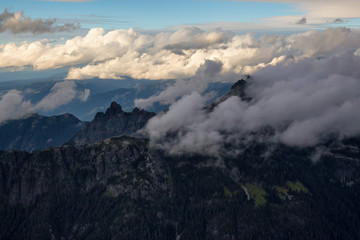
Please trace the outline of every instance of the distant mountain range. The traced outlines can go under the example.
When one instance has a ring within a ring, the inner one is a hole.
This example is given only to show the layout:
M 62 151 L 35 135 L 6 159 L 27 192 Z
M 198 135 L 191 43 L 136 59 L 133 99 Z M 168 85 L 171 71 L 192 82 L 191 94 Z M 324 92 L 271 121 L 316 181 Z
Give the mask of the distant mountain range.
M 112 102 L 110 106 L 105 112 L 98 112 L 92 122 L 82 122 L 74 116 L 70 114 L 66 114 L 48 117 L 35 114 L 29 116 L 22 119 L 8 121 L 0 126 L 0 150 L 24 150 L 29 152 L 46 148 L 59 146 L 65 143 L 72 145 L 80 145 L 98 142 L 111 137 L 125 134 L 130 135 L 136 134 L 137 131 L 144 127 L 149 119 L 157 114 L 136 108 L 131 112 L 124 112 L 119 104 Z
M 0 149 L 3 150 L 14 149 L 19 150 L 32 151 L 62 145 L 72 137 L 77 132 L 85 127 L 85 123 L 81 121 L 71 114 L 65 114 L 51 117 L 47 117 L 36 114 L 33 114 L 23 119 L 8 121 L 0 125 Z
M 157 94 L 165 89 L 173 80 L 162 81 L 158 80 L 135 80 L 130 78 L 121 80 L 103 79 L 95 79 L 75 81 L 78 90 L 83 92 L 85 88 L 90 90 L 90 95 L 87 101 L 83 102 L 76 98 L 68 104 L 49 111 L 38 111 L 39 114 L 47 116 L 60 115 L 66 113 L 72 114 L 83 121 L 91 121 L 98 112 L 105 111 L 112 101 L 116 101 L 121 105 L 124 111 L 131 111 L 134 107 L 134 100 L 140 98 L 145 99 Z M 7 91 L 11 89 L 16 89 L 24 92 L 24 99 L 35 104 L 50 93 L 51 88 L 58 82 L 53 80 L 31 81 L 16 81 L 0 82 L 0 96 Z M 205 93 L 212 92 L 214 97 L 210 101 L 226 93 L 230 88 L 232 83 L 210 83 Z M 157 103 L 145 110 L 157 113 L 166 109 L 170 106 Z
M 97 113 L 93 121 L 89 123 L 73 137 L 69 144 L 30 153 L 22 151 L 0 151 L 0 239 L 152 239 L 156 240 L 207 239 L 213 240 L 254 239 L 360 239 L 360 209 L 358 205 L 360 197 L 360 138 L 356 137 L 339 140 L 333 139 L 313 147 L 291 147 L 280 143 L 252 140 L 239 144 L 235 143 L 224 146 L 225 158 L 203 154 L 188 154 L 170 155 L 163 150 L 151 146 L 148 139 L 134 135 L 155 114 L 137 109 L 126 113 L 115 101 L 104 113 Z M 239 80 L 226 95 L 207 107 L 210 112 L 225 99 L 231 96 L 238 96 L 244 101 L 252 101 L 246 93 L 247 80 Z

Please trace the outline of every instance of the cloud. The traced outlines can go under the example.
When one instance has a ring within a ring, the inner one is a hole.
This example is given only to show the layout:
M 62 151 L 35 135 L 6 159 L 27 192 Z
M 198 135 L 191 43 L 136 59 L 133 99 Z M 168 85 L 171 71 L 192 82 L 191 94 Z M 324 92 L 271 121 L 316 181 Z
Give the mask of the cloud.
M 219 154 L 223 145 L 247 141 L 252 138 L 263 139 L 255 133 L 261 133 L 264 128 L 272 128 L 274 133 L 267 141 L 281 142 L 293 146 L 307 146 L 316 144 L 331 136 L 344 137 L 359 134 L 359 115 L 354 109 L 359 109 L 360 77 L 359 65 L 360 31 L 346 28 L 336 28 L 323 31 L 310 31 L 290 35 L 264 36 L 256 37 L 252 34 L 237 35 L 231 32 L 219 30 L 205 31 L 195 28 L 185 28 L 172 32 L 163 32 L 155 34 L 142 34 L 131 29 L 106 32 L 101 28 L 91 29 L 85 37 L 77 37 L 62 44 L 54 44 L 48 41 L 25 42 L 17 45 L 13 43 L 0 45 L 0 67 L 19 68 L 32 65 L 36 69 L 49 69 L 72 66 L 68 74 L 68 79 L 101 78 L 121 78 L 126 75 L 135 78 L 160 79 L 175 79 L 174 83 L 157 96 L 135 101 L 138 106 L 146 107 L 156 102 L 167 104 L 174 103 L 168 112 L 151 120 L 146 129 L 153 145 L 162 146 L 173 153 L 209 151 L 209 154 Z M 207 98 L 201 95 L 209 82 L 216 81 L 233 81 L 242 74 L 253 74 L 253 80 L 247 90 L 253 100 L 246 103 L 235 97 L 230 98 L 209 113 L 202 110 Z M 80 92 L 74 90 L 76 86 L 70 81 L 57 84 L 48 96 L 32 108 L 46 110 L 68 102 L 75 98 L 82 100 L 88 99 L 88 91 Z M 23 102 L 13 91 L 15 105 L 22 109 Z M 4 106 L 8 106 L 8 96 L 3 100 Z
M 171 106 L 169 111 L 150 120 L 146 127 L 146 131 L 152 145 L 166 150 L 171 154 L 194 153 L 214 155 L 220 157 L 227 152 L 222 149 L 226 145 L 235 145 L 249 141 L 257 141 L 280 142 L 292 146 L 302 147 L 313 146 L 334 137 L 341 138 L 355 136 L 360 134 L 360 107 L 360 59 L 353 51 L 322 58 L 312 57 L 305 58 L 299 61 L 283 62 L 275 66 L 268 66 L 255 73 L 246 92 L 253 100 L 249 102 L 243 101 L 237 97 L 231 97 L 216 107 L 213 112 L 207 112 L 203 109 L 206 99 L 196 92 L 182 98 Z M 264 131 L 271 128 L 273 131 Z
M 360 18 L 360 11 L 357 10 L 360 8 L 360 2 L 357 0 L 344 0 L 340 1 L 330 0 L 319 0 L 315 1 L 309 0 L 255 0 L 258 2 L 270 2 L 292 4 L 290 5 L 296 9 L 293 9 L 303 14 L 305 13 L 307 17 L 306 19 L 308 24 L 318 24 L 316 25 L 326 24 L 330 22 L 334 19 L 353 19 Z M 279 22 L 288 23 L 288 19 L 294 18 L 301 17 L 298 15 L 291 16 L 279 16 L 267 19 L 264 21 L 276 22 L 281 23 Z M 233 0 L 236 1 L 246 1 L 244 0 Z
M 223 63 L 217 60 L 206 60 L 199 68 L 194 75 L 189 78 L 183 79 L 185 78 L 176 79 L 175 83 L 170 85 L 163 91 L 159 94 L 146 99 L 136 99 L 134 104 L 138 107 L 143 108 L 147 108 L 151 106 L 156 102 L 160 103 L 164 105 L 169 105 L 174 102 L 181 97 L 185 95 L 189 94 L 195 90 L 200 93 L 204 92 L 210 82 L 231 81 L 237 77 L 237 75 L 230 72 L 222 72 Z
M 46 19 L 44 20 L 40 18 L 38 19 L 32 19 L 28 17 L 24 17 L 23 12 L 16 12 L 12 13 L 5 9 L 3 13 L 0 14 L 0 33 L 7 31 L 9 31 L 15 34 L 23 33 L 28 32 L 35 34 L 39 34 L 51 32 L 55 32 L 70 31 L 78 28 L 79 26 L 75 24 L 65 24 L 61 26 L 55 24 L 57 19 Z
M 84 89 L 84 91 L 79 93 L 78 99 L 79 98 L 82 102 L 86 102 L 88 99 L 90 95 L 90 89 Z
M 23 97 L 20 91 L 16 90 L 10 90 L 0 98 L 0 124 L 5 121 L 11 119 L 15 119 L 20 118 L 26 115 L 27 114 L 31 113 L 31 108 L 32 110 L 31 103 L 28 101 L 24 101 Z
M 55 84 L 51 89 L 49 94 L 43 98 L 40 102 L 35 105 L 35 110 L 42 110 L 47 111 L 55 109 L 59 106 L 67 104 L 74 99 L 77 93 L 76 89 L 76 85 L 75 82 L 71 81 L 63 81 Z
M 185 79 L 177 79 L 174 85 L 170 85 L 166 90 L 157 95 L 147 99 L 137 99 L 134 104 L 145 109 L 157 101 L 163 104 L 170 104 L 183 95 L 188 94 L 195 90 L 201 93 L 205 90 L 209 82 L 224 81 L 232 81 L 242 74 L 253 74 L 269 66 L 275 66 L 282 63 L 298 62 L 306 58 L 320 58 L 329 57 L 348 52 L 358 48 L 360 44 L 357 39 L 360 36 L 358 31 L 354 31 L 344 28 L 338 28 L 336 29 L 330 29 L 323 32 L 311 31 L 304 33 L 291 35 L 287 37 L 283 36 L 270 37 L 266 36 L 257 39 L 253 35 L 235 36 L 231 42 L 222 46 L 227 45 L 225 49 L 217 50 L 216 60 L 205 60 L 204 64 L 200 65 L 197 72 Z M 207 68 L 213 70 L 207 74 Z
M 73 38 L 62 44 L 55 44 L 46 40 L 31 42 L 24 42 L 20 44 L 9 43 L 0 45 L 0 68 L 10 68 L 19 70 L 30 65 L 36 70 L 41 70 L 70 67 L 67 79 L 106 78 L 120 79 L 124 76 L 129 76 L 134 78 L 157 79 L 175 79 L 188 78 L 194 76 L 207 60 L 222 62 L 221 73 L 246 74 L 251 74 L 269 65 L 275 65 L 282 61 L 290 59 L 298 60 L 305 57 L 314 56 L 322 57 L 322 52 L 336 54 L 336 51 L 342 52 L 360 48 L 359 40 L 360 35 L 359 31 L 343 28 L 330 29 L 323 32 L 317 31 L 310 31 L 303 33 L 286 36 L 281 35 L 256 37 L 252 34 L 236 35 L 230 32 L 221 30 L 203 31 L 197 28 L 186 28 L 180 29 L 175 32 L 162 32 L 154 35 L 148 34 L 142 34 L 131 29 L 127 30 L 118 30 L 107 32 L 100 28 L 90 30 L 86 36 Z
M 38 103 L 34 104 L 24 99 L 26 92 L 22 92 L 14 89 L 9 91 L 0 97 L 0 124 L 8 120 L 25 118 L 28 115 L 37 111 L 49 111 L 61 106 L 69 103 L 77 97 L 82 101 L 87 101 L 90 94 L 90 89 L 85 89 L 84 91 L 80 91 L 76 90 L 76 86 L 75 82 L 71 81 L 61 81 L 63 82 L 58 82 L 51 88 L 50 93 L 43 98 Z

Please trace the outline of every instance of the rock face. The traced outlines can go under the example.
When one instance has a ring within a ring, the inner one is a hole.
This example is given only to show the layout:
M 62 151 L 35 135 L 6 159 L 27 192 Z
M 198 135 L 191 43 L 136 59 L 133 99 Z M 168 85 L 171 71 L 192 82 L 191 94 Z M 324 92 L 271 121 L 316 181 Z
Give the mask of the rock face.
M 86 127 L 75 135 L 67 144 L 74 145 L 80 145 L 98 142 L 111 137 L 125 134 L 130 135 L 136 134 L 137 131 L 145 126 L 149 119 L 156 115 L 155 113 L 149 112 L 136 108 L 131 112 L 124 112 L 119 104 L 112 102 L 110 107 L 104 112 L 106 113 L 98 112 L 92 122 L 88 123 Z
M 360 220 L 360 210 L 357 203 L 360 198 L 360 139 L 353 139 L 321 146 L 324 153 L 321 157 L 314 159 L 318 149 L 297 149 L 280 145 L 270 146 L 253 142 L 243 147 L 242 152 L 230 158 L 219 160 L 209 156 L 184 156 L 170 157 L 154 149 L 149 149 L 147 139 L 122 136 L 93 144 L 78 146 L 64 146 L 32 153 L 14 151 L 0 152 L 0 239 L 183 239 L 343 239 L 359 239 L 360 235 L 358 224 Z
M 5 150 L 12 149 L 19 150 L 32 151 L 61 145 L 73 136 L 77 132 L 83 128 L 85 124 L 71 114 L 66 114 L 55 116 L 47 117 L 36 114 L 34 114 L 24 119 L 12 120 L 0 125 L 0 149 Z

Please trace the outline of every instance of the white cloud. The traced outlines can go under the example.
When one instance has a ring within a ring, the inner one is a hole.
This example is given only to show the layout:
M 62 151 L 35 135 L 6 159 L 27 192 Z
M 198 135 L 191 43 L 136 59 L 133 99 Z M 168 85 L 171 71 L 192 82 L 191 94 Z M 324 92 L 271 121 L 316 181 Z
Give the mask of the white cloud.
M 16 119 L 20 119 L 28 115 L 37 111 L 49 111 L 61 106 L 69 103 L 77 97 L 82 101 L 87 101 L 90 94 L 90 89 L 85 89 L 84 91 L 80 91 L 76 90 L 76 86 L 75 82 L 71 81 L 63 81 L 57 83 L 51 88 L 50 93 L 43 98 L 38 103 L 34 104 L 29 101 L 24 100 L 24 96 L 27 90 L 26 89 L 24 93 L 20 91 L 14 89 L 9 91 L 0 97 L 0 124 L 8 120 Z
M 279 142 L 289 145 L 303 147 L 316 145 L 332 137 L 340 138 L 355 136 L 360 134 L 360 75 L 360 58 L 351 52 L 346 52 L 323 58 L 309 57 L 298 61 L 283 62 L 275 66 L 269 66 L 255 73 L 246 93 L 254 99 L 249 102 L 242 101 L 237 97 L 231 97 L 216 107 L 213 112 L 209 113 L 203 110 L 205 99 L 195 92 L 186 96 L 171 106 L 170 110 L 166 113 L 151 119 L 146 128 L 152 144 L 158 147 L 163 148 L 172 154 L 187 153 L 204 153 L 221 156 L 224 144 L 235 144 L 242 141 L 248 141 L 255 137 L 258 142 L 264 139 L 263 128 L 270 127 L 276 133 L 268 136 L 265 140 Z
M 286 36 L 263 36 L 258 38 L 251 34 L 237 35 L 227 31 L 216 30 L 207 32 L 196 28 L 186 28 L 173 32 L 164 32 L 153 35 L 138 33 L 132 29 L 111 31 L 106 33 L 103 29 L 91 29 L 85 37 L 77 37 L 69 40 L 62 44 L 56 44 L 45 40 L 18 44 L 10 43 L 0 45 L 0 68 L 10 67 L 20 69 L 26 66 L 32 66 L 36 70 L 52 69 L 72 66 L 68 74 L 68 79 L 80 79 L 97 77 L 102 78 L 115 78 L 120 79 L 124 76 L 130 76 L 134 78 L 161 79 L 175 79 L 192 77 L 207 60 L 222 62 L 221 73 L 250 74 L 269 65 L 273 65 L 291 58 L 296 61 L 305 57 L 314 56 L 322 57 L 322 54 L 334 54 L 360 48 L 359 40 L 360 35 L 359 31 L 344 28 L 330 29 L 323 32 L 314 31 Z M 80 68 L 76 65 L 86 65 Z
M 32 107 L 30 102 L 26 101 L 24 101 L 23 97 L 20 91 L 14 90 L 10 90 L 0 98 L 0 124 L 7 120 L 20 118 L 32 112 Z
M 86 102 L 88 99 L 90 95 L 90 89 L 84 89 L 84 91 L 79 93 L 78 99 L 79 98 L 82 102 Z
M 77 93 L 76 88 L 75 90 L 76 86 L 75 82 L 71 81 L 63 81 L 55 84 L 51 89 L 49 94 L 43 98 L 40 102 L 35 105 L 35 110 L 41 110 L 48 111 L 54 109 L 55 109 L 59 106 L 67 104 L 74 99 Z

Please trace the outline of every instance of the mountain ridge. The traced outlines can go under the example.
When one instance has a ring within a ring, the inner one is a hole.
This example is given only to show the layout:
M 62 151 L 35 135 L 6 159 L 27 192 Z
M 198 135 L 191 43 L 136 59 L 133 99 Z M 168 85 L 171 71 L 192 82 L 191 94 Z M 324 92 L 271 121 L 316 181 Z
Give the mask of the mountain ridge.
M 72 138 L 66 144 L 73 145 L 80 145 L 92 143 L 104 140 L 108 138 L 120 135 L 134 135 L 139 130 L 145 126 L 149 119 L 155 116 L 156 114 L 152 112 L 148 112 L 142 109 L 134 108 L 132 112 L 124 112 L 119 104 L 115 102 L 112 102 L 109 108 L 104 112 L 98 112 L 95 116 L 93 120 L 87 124 L 85 128 L 81 130 Z
M 5 150 L 13 149 L 30 151 L 39 150 L 45 148 L 58 146 L 63 144 L 86 125 L 72 114 L 65 114 L 47 117 L 35 113 L 23 119 L 10 120 L 0 125 L 0 149 Z

